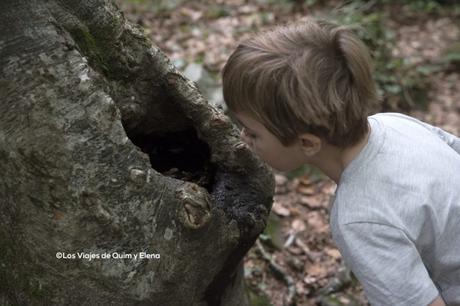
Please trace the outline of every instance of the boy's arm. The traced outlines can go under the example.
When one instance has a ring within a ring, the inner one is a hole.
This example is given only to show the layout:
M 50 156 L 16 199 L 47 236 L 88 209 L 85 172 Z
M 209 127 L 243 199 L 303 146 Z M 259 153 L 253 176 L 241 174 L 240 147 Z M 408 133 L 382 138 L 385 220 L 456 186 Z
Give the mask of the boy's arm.
M 363 286 L 366 295 L 371 305 L 389 305 L 396 306 L 419 305 L 442 306 L 437 299 L 440 294 L 432 281 L 416 247 L 403 231 L 395 227 L 379 223 L 365 222 L 355 222 L 338 226 L 338 231 L 334 237 L 344 259 Z
M 428 305 L 429 306 L 446 306 L 446 305 L 443 299 L 439 296 L 438 296 L 433 302 Z

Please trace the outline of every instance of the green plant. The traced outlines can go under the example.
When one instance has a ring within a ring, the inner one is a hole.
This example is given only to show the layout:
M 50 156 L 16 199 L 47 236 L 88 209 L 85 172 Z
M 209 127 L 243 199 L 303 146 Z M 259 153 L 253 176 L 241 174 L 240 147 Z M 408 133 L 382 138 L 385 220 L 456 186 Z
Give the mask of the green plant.
M 313 181 L 321 180 L 322 179 L 326 178 L 325 174 L 324 174 L 317 168 L 313 166 L 308 164 L 304 164 L 298 168 L 293 170 L 286 173 L 287 178 L 290 180 L 296 178 L 296 177 L 307 176 Z
M 373 8 L 376 1 L 371 2 L 353 1 L 341 8 L 337 18 L 343 23 L 352 26 L 355 30 L 357 34 L 365 43 L 369 47 L 374 63 L 374 78 L 378 87 L 379 93 L 382 98 L 382 110 L 387 111 L 407 111 L 414 108 L 424 108 L 426 105 L 426 94 L 429 87 L 427 76 L 430 70 L 428 67 L 417 66 L 409 61 L 399 58 L 394 57 L 391 52 L 395 45 L 395 34 L 385 26 L 385 22 L 388 17 L 385 10 L 378 9 Z
M 450 1 L 440 0 L 382 0 L 381 3 L 384 4 L 394 4 L 403 5 L 410 9 L 411 11 L 420 12 L 426 12 L 430 13 L 438 11 L 441 8 L 442 4 L 447 4 L 445 3 Z
M 451 45 L 444 50 L 443 53 L 442 57 L 440 61 L 445 64 L 450 65 L 457 68 L 459 71 L 460 65 L 460 42 L 456 42 Z
M 250 287 L 249 286 L 246 290 L 249 300 L 249 304 L 252 306 L 273 306 L 269 299 L 266 295 L 258 294 L 255 290 Z

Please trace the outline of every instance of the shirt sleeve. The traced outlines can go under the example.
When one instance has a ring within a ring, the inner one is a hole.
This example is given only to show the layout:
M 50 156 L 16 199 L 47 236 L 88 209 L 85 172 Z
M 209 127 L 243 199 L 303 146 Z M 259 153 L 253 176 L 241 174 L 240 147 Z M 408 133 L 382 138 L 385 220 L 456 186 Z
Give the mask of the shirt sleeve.
M 460 138 L 450 133 L 449 133 L 438 127 L 433 126 L 423 122 L 421 122 L 425 127 L 435 134 L 445 142 L 459 154 L 460 154 Z
M 404 118 L 420 124 L 427 129 L 438 136 L 438 137 L 446 143 L 454 150 L 459 154 L 460 154 L 460 138 L 438 127 L 431 125 L 416 118 L 408 116 L 403 114 L 398 113 L 394 113 L 388 112 L 390 113 L 383 113 L 384 115 L 389 116 Z
M 334 237 L 344 259 L 363 286 L 367 298 L 372 306 L 381 306 L 385 305 L 402 306 L 427 305 L 436 298 L 439 294 L 428 273 L 415 246 L 403 231 L 394 227 L 376 223 L 359 222 L 340 225 L 338 236 Z

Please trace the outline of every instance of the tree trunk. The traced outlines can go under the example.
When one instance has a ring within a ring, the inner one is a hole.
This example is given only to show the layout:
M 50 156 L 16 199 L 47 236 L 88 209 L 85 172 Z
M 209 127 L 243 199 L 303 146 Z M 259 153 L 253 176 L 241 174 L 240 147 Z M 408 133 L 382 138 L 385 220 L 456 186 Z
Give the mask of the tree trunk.
M 243 282 L 243 257 L 265 226 L 272 199 L 273 181 L 269 171 L 239 140 L 238 133 L 228 118 L 209 105 L 202 97 L 193 84 L 181 75 L 158 48 L 145 38 L 140 29 L 126 21 L 116 6 L 108 0 L 0 0 L 0 239 L 0 305 L 247 305 Z M 140 258 L 142 252 L 153 255 L 150 259 Z M 95 259 L 79 258 L 83 253 Z

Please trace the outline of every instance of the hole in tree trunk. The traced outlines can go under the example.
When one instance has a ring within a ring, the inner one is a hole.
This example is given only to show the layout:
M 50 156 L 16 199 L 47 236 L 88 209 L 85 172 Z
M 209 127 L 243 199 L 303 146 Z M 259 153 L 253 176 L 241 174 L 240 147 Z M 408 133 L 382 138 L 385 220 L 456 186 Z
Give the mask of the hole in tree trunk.
M 156 134 L 129 136 L 132 142 L 139 147 L 145 153 L 149 155 L 150 161 L 153 168 L 164 175 L 187 181 L 193 182 L 211 191 L 215 174 L 215 167 L 210 161 L 211 153 L 208 145 L 197 137 L 196 131 L 192 128 L 182 131 L 165 133 L 160 135 Z

